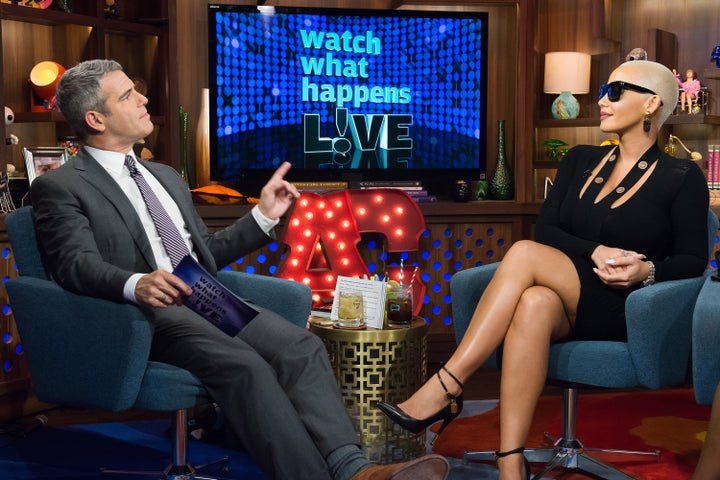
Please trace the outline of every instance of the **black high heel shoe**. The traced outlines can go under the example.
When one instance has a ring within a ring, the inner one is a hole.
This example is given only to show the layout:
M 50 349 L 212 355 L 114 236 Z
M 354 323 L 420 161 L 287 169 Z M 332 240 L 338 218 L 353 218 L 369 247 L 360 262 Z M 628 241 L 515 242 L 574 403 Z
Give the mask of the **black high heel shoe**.
M 395 423 L 414 434 L 419 433 L 434 423 L 441 420 L 444 421 L 430 444 L 434 444 L 435 439 L 440 435 L 450 422 L 454 419 L 461 413 L 463 406 L 463 400 L 462 393 L 456 396 L 449 392 L 438 371 L 436 375 L 447 397 L 451 401 L 448 405 L 433 415 L 425 419 L 417 419 L 407 414 L 395 404 L 383 402 L 378 402 L 377 407 Z M 441 369 L 446 373 L 463 389 L 463 384 L 448 370 L 444 367 Z
M 525 448 L 524 447 L 519 447 L 515 449 L 504 452 L 501 452 L 496 450 L 493 454 L 496 460 L 504 457 L 509 455 L 518 454 L 518 453 L 523 454 L 524 465 L 525 469 L 525 477 L 527 480 L 531 480 L 532 476 L 531 467 L 529 461 L 524 456 L 524 452 Z

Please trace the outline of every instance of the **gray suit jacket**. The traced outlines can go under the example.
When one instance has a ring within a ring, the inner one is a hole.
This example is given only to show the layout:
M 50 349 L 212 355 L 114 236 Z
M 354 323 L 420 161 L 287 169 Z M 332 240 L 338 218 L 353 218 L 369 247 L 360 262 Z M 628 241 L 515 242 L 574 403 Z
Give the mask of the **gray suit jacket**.
M 31 185 L 31 194 L 39 246 L 46 266 L 56 281 L 66 289 L 77 293 L 123 302 L 123 286 L 132 273 L 148 273 L 157 269 L 148 238 L 131 204 L 116 182 L 90 154 L 82 148 L 76 156 L 61 167 L 36 178 Z M 175 169 L 162 164 L 140 161 L 154 175 L 176 202 L 190 233 L 195 252 L 201 264 L 213 274 L 220 268 L 267 243 L 271 238 L 264 233 L 250 214 L 244 216 L 225 229 L 214 233 L 210 232 L 195 209 L 187 186 Z

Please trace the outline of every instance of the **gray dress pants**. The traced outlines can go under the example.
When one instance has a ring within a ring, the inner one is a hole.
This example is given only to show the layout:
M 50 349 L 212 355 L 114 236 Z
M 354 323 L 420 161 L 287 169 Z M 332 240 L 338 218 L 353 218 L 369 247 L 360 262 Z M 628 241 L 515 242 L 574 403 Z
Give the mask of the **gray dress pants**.
M 155 329 L 151 358 L 187 369 L 198 377 L 222 410 L 229 425 L 268 479 L 292 480 L 297 479 L 317 480 L 330 479 L 325 459 L 330 452 L 343 445 L 357 444 L 358 440 L 346 410 L 330 365 L 326 349 L 319 338 L 265 309 L 235 337 L 231 337 L 185 307 L 172 306 L 155 310 Z

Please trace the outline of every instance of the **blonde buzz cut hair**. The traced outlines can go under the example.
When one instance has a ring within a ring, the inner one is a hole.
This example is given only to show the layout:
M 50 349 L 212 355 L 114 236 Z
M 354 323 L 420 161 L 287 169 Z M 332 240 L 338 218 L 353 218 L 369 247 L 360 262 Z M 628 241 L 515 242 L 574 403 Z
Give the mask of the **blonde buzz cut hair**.
M 646 60 L 634 60 L 625 62 L 620 66 L 627 71 L 631 71 L 635 74 L 632 82 L 638 85 L 649 89 L 656 93 L 660 98 L 663 104 L 658 111 L 658 128 L 662 125 L 673 112 L 676 107 L 678 99 L 679 89 L 676 77 L 670 69 L 659 63 Z

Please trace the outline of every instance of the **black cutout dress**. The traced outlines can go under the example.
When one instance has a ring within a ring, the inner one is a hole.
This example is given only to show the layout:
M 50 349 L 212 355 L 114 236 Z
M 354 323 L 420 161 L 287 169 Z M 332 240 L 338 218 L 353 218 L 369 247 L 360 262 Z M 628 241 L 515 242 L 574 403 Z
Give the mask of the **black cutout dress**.
M 581 196 L 580 192 L 595 168 L 614 147 L 577 146 L 569 150 L 560 164 L 554 184 L 541 210 L 536 227 L 536 241 L 562 250 L 574 262 L 581 284 L 581 289 L 572 339 L 616 340 L 625 341 L 627 336 L 624 307 L 627 296 L 641 285 L 628 289 L 612 289 L 603 284 L 593 271 L 592 253 L 599 244 L 642 253 L 656 265 L 655 281 L 686 278 L 702 274 L 708 262 L 707 218 L 709 194 L 703 171 L 693 161 L 667 156 L 654 144 L 639 160 L 614 191 L 596 203 L 596 198 L 602 187 L 602 179 L 608 179 L 615 162 L 607 161 Z M 654 171 L 633 195 L 614 208 L 613 203 L 637 183 L 645 172 L 657 161 Z

